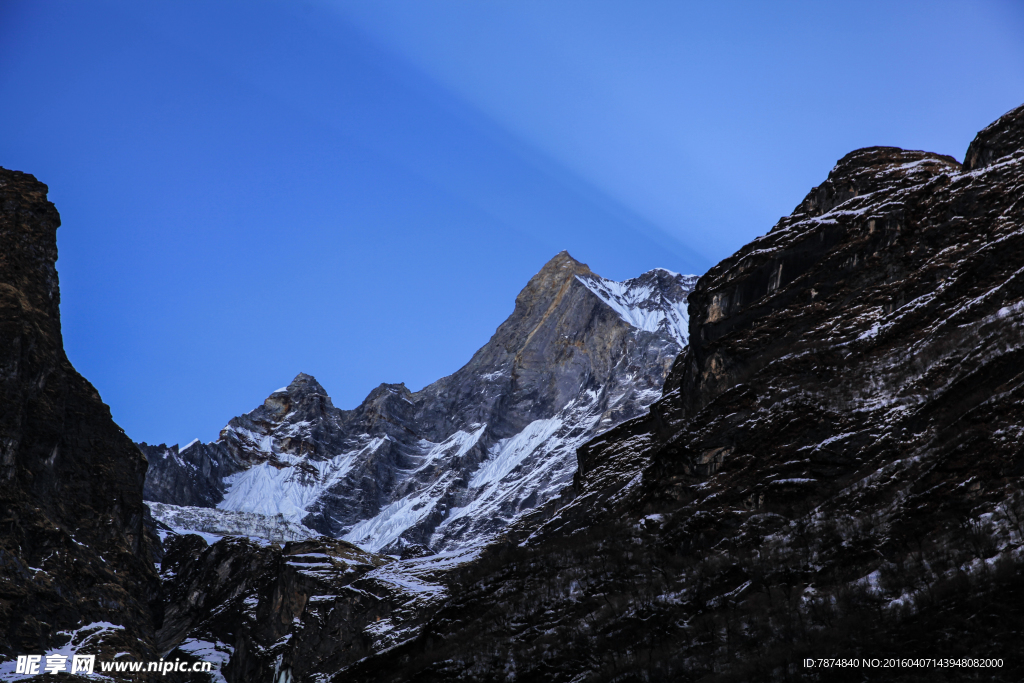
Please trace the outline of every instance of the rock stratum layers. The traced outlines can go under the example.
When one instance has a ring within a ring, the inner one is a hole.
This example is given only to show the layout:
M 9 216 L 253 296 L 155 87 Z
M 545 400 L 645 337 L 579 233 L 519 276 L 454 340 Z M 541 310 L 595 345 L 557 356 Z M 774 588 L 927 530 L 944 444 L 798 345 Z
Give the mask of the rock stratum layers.
M 0 360 L 0 544 L 0 654 L 6 659 L 19 654 L 41 654 L 69 647 L 110 659 L 117 653 L 128 653 L 140 660 L 154 657 L 154 605 L 159 603 L 159 586 L 153 564 L 157 540 L 145 532 L 142 489 L 147 463 L 141 452 L 115 423 L 95 389 L 75 371 L 64 353 L 60 325 L 56 233 L 61 218 L 47 198 L 47 187 L 29 175 L 0 168 Z
M 277 516 L 371 550 L 398 553 L 411 544 L 446 551 L 477 544 L 493 537 L 519 516 L 563 492 L 576 470 L 576 448 L 597 434 L 642 413 L 657 399 L 672 363 L 686 342 L 685 299 L 697 278 L 657 269 L 625 282 L 606 281 L 563 251 L 546 264 L 517 297 L 514 312 L 463 368 L 415 393 L 400 384 L 381 384 L 354 410 L 339 410 L 315 378 L 301 373 L 290 385 L 272 393 L 258 409 L 231 420 L 216 442 L 194 442 L 184 448 L 142 445 L 152 463 L 146 482 L 147 501 Z

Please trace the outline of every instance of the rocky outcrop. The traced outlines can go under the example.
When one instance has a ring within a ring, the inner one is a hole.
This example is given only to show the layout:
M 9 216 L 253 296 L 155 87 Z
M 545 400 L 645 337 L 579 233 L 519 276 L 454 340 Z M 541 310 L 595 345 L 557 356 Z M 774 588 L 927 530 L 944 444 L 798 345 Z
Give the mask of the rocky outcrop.
M 561 681 L 1020 680 L 1024 667 L 1016 658 L 1024 592 L 1023 414 L 1024 380 L 1024 152 L 1021 147 L 1024 106 L 984 130 L 971 146 L 966 169 L 949 157 L 889 148 L 860 149 L 841 159 L 827 179 L 771 231 L 707 272 L 690 296 L 690 342 L 649 414 L 626 422 L 581 448 L 574 494 L 543 506 L 453 576 L 452 596 L 415 641 L 325 675 L 327 681 L 557 680 Z M 862 661 L 885 657 L 998 660 L 999 667 L 950 669 L 916 659 L 910 668 L 873 668 Z M 804 658 L 855 658 L 858 667 L 807 668 Z
M 216 451 L 202 447 L 197 440 L 185 448 L 200 446 L 191 451 L 187 460 L 180 456 L 178 445 L 150 445 L 144 442 L 137 444 L 150 464 L 144 487 L 144 496 L 147 501 L 164 502 L 174 501 L 175 505 L 193 507 L 212 507 L 212 501 L 223 500 L 223 479 L 245 467 L 231 456 L 230 451 Z
M 215 443 L 192 443 L 184 448 L 142 445 L 152 462 L 146 485 L 147 500 L 275 515 L 373 550 L 399 553 L 410 544 L 437 550 L 465 547 L 492 537 L 520 515 L 558 495 L 571 480 L 576 467 L 576 448 L 598 433 L 643 413 L 656 398 L 686 335 L 685 298 L 696 279 L 658 269 L 624 282 L 606 281 L 563 251 L 543 267 L 518 296 L 513 313 L 463 368 L 415 393 L 400 384 L 381 384 L 354 410 L 338 410 L 316 379 L 301 373 L 290 385 L 272 393 L 258 409 L 230 421 Z
M 155 538 L 145 531 L 142 490 L 147 464 L 141 452 L 115 423 L 95 389 L 75 371 L 64 354 L 60 324 L 56 237 L 60 216 L 46 197 L 47 187 L 28 174 L 0 169 L 0 340 L 0 528 L 0 654 L 6 659 L 19 654 L 42 654 L 69 645 L 101 659 L 124 651 L 141 660 L 154 656 L 154 605 L 160 601 L 154 564 Z

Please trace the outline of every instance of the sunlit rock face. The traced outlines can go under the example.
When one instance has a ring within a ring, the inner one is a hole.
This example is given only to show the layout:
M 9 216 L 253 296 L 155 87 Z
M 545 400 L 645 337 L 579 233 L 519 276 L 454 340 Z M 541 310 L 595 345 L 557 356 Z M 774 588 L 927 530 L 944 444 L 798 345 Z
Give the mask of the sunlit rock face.
M 60 321 L 56 231 L 61 222 L 56 209 L 47 199 L 48 187 L 27 174 L 0 168 L 0 488 L 0 677 L 14 676 L 15 655 L 61 653 L 82 650 L 108 660 L 121 651 L 141 660 L 153 657 L 159 602 L 158 585 L 153 560 L 159 555 L 156 537 L 146 532 L 142 488 L 147 460 L 115 422 L 93 386 L 76 372 L 64 353 Z
M 576 468 L 576 449 L 588 439 L 646 411 L 657 398 L 671 365 L 687 341 L 686 298 L 697 278 L 657 269 L 625 282 L 606 281 L 563 251 L 546 264 L 517 297 L 514 312 L 463 368 L 415 393 L 400 384 L 381 384 L 354 410 L 338 410 L 316 379 L 302 373 L 250 413 L 231 420 L 215 443 L 195 442 L 183 448 L 140 444 L 152 463 L 146 482 L 146 498 L 158 502 L 282 516 L 323 534 L 352 542 L 370 550 L 398 553 L 411 544 L 435 550 L 457 549 L 492 537 L 520 515 L 553 498 L 570 484 Z

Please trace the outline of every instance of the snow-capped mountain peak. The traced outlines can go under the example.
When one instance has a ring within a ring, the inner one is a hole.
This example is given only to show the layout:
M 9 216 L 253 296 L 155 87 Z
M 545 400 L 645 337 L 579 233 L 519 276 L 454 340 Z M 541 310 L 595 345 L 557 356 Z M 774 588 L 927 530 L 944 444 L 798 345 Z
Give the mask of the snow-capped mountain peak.
M 148 500 L 263 515 L 303 524 L 320 533 L 350 541 L 372 550 L 394 551 L 410 543 L 450 550 L 487 539 L 525 512 L 553 497 L 571 481 L 576 468 L 576 448 L 597 434 L 642 413 L 659 397 L 664 378 L 686 341 L 686 297 L 696 279 L 658 268 L 621 283 L 604 279 L 563 251 L 548 262 L 517 296 L 514 312 L 463 368 L 415 393 L 401 384 L 381 384 L 354 410 L 339 410 L 313 376 L 301 373 L 286 387 L 272 393 L 254 411 L 232 419 L 213 444 L 192 443 L 187 449 L 145 446 L 152 465 L 145 485 Z

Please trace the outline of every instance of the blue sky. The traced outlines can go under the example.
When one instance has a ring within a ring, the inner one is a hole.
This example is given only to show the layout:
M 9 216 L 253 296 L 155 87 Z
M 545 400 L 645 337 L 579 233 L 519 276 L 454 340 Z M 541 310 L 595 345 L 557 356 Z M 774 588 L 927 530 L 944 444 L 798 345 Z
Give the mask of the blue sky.
M 301 370 L 317 376 L 339 407 L 352 408 L 379 382 L 405 382 L 414 390 L 459 368 L 512 310 L 516 293 L 549 258 L 564 248 L 603 276 L 622 280 L 657 266 L 698 275 L 786 215 L 844 154 L 863 145 L 894 145 L 962 156 L 975 132 L 1024 100 L 1024 5 L 1018 2 L 707 3 L 495 0 L 488 2 L 5 2 L 0 9 L 0 166 L 30 172 L 46 183 L 64 222 L 58 233 L 64 339 L 69 359 L 97 388 L 131 438 L 152 443 L 213 439 L 230 417 L 250 410 Z

